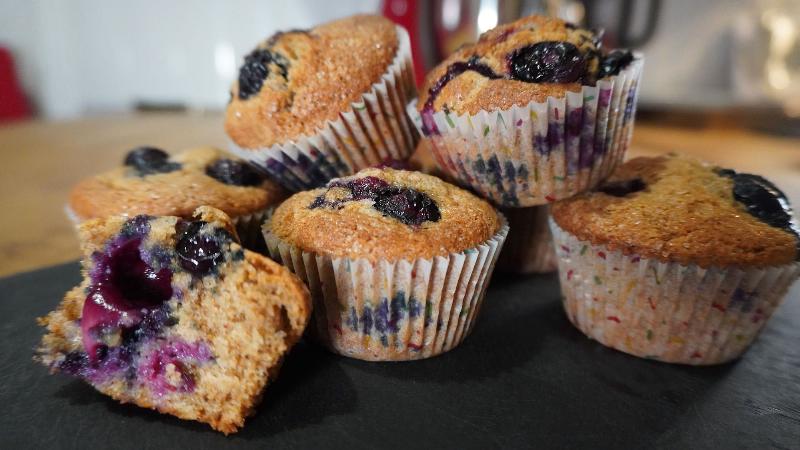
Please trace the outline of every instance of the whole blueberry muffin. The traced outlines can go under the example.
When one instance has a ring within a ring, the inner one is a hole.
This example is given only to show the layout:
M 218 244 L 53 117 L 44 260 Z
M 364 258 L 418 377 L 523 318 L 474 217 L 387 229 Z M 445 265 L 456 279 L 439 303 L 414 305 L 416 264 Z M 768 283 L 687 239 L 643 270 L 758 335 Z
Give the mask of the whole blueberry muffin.
M 798 226 L 784 193 L 761 176 L 736 172 L 677 155 L 648 158 L 636 158 L 622 165 L 594 191 L 552 205 L 552 225 L 565 307 L 570 320 L 587 335 L 608 346 L 637 356 L 688 364 L 717 364 L 736 358 L 745 351 L 778 306 L 790 285 L 800 275 Z
M 39 321 L 47 330 L 35 357 L 51 370 L 81 378 L 101 392 L 121 402 L 130 403 L 184 419 L 203 422 L 226 434 L 236 432 L 260 400 L 264 387 L 276 377 L 283 358 L 302 334 L 310 315 L 310 297 L 304 285 L 286 269 L 263 256 L 241 248 L 229 218 L 218 209 L 200 207 L 192 221 L 176 217 L 120 216 L 89 220 L 80 226 L 83 255 L 83 282 L 66 294 L 59 307 Z
M 263 41 L 246 57 L 231 91 L 231 100 L 226 111 L 225 128 L 236 153 L 262 166 L 290 189 L 319 186 L 335 176 L 346 175 L 388 159 L 406 160 L 414 148 L 416 136 L 403 110 L 414 90 L 407 33 L 382 16 L 358 15 L 317 26 L 311 29 L 279 32 Z
M 484 201 L 429 174 L 387 169 L 365 169 L 352 177 L 333 180 L 325 187 L 295 194 L 279 207 L 264 228 L 270 253 L 308 283 L 315 303 L 316 332 L 323 343 L 338 354 L 366 360 L 408 360 L 433 356 L 457 346 L 470 331 L 479 309 L 497 256 L 508 230 L 503 217 Z
M 549 203 L 587 189 L 606 176 L 621 160 L 630 138 L 638 82 L 642 60 L 627 50 L 606 51 L 601 47 L 600 35 L 555 18 L 529 16 L 488 31 L 475 43 L 461 47 L 430 72 L 423 83 L 418 102 L 408 108 L 420 131 L 430 139 L 438 162 L 452 175 L 498 204 L 513 207 L 523 207 Z
M 267 179 L 263 173 L 244 161 L 209 147 L 191 149 L 172 156 L 160 149 L 152 147 L 140 147 L 130 151 L 125 157 L 123 165 L 104 173 L 82 180 L 71 190 L 68 212 L 78 223 L 89 219 L 117 215 L 169 215 L 189 218 L 197 207 L 207 205 L 220 209 L 233 218 L 243 244 L 250 249 L 263 249 L 263 238 L 260 233 L 260 227 L 266 217 L 276 205 L 286 197 L 285 192 L 275 183 Z

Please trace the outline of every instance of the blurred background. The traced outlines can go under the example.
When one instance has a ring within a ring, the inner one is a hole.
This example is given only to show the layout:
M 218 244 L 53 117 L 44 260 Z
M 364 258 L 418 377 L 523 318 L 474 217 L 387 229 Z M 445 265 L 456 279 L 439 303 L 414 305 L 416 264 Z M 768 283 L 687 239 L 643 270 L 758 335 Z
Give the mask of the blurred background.
M 243 58 L 257 41 L 282 28 L 304 27 L 358 12 L 382 12 L 413 32 L 419 75 L 463 42 L 474 40 L 479 33 L 501 23 L 532 13 L 557 15 L 584 26 L 605 29 L 605 44 L 642 50 L 647 58 L 640 103 L 644 111 L 685 109 L 714 111 L 750 108 L 777 119 L 800 116 L 800 0 L 589 0 L 585 1 L 473 0 L 312 0 L 281 3 L 252 0 L 212 1 L 179 1 L 142 0 L 134 2 L 91 0 L 0 0 L 0 46 L 7 52 L 2 59 L 2 104 L 13 98 L 14 77 L 25 104 L 21 116 L 36 115 L 50 119 L 69 119 L 93 115 L 152 109 L 222 110 L 228 98 L 228 88 Z
M 222 114 L 243 57 L 262 39 L 281 29 L 303 28 L 356 13 L 381 13 L 407 28 L 411 35 L 418 82 L 425 72 L 454 49 L 500 23 L 535 13 L 558 16 L 587 27 L 603 30 L 606 47 L 626 47 L 642 52 L 646 60 L 630 157 L 677 151 L 739 170 L 765 175 L 778 184 L 795 204 L 800 203 L 800 0 L 294 0 L 290 2 L 246 0 L 137 0 L 0 0 L 0 212 L 0 276 L 78 258 L 78 249 L 73 227 L 62 212 L 71 187 L 83 178 L 117 166 L 128 149 L 149 144 L 171 152 L 202 145 L 226 146 Z

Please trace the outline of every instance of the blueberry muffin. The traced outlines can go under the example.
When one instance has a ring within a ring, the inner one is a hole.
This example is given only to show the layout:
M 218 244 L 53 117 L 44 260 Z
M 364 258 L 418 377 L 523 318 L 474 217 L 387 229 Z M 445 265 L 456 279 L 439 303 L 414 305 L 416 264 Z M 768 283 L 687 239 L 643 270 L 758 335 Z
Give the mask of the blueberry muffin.
M 310 316 L 310 297 L 304 285 L 286 269 L 263 256 L 241 248 L 229 218 L 219 210 L 203 206 L 192 221 L 176 217 L 120 216 L 89 220 L 80 226 L 83 255 L 83 282 L 67 293 L 58 308 L 39 321 L 47 330 L 35 357 L 51 370 L 81 378 L 102 393 L 124 403 L 131 403 L 184 419 L 203 422 L 226 434 L 236 432 L 260 400 L 264 387 L 276 377 L 284 356 L 300 337 Z
M 565 307 L 570 320 L 588 336 L 608 346 L 638 356 L 685 364 L 716 364 L 731 360 L 742 354 L 754 340 L 800 272 L 798 260 L 798 225 L 785 196 L 775 185 L 760 176 L 742 173 L 674 155 L 650 158 L 636 158 L 622 165 L 596 190 L 552 205 L 552 225 Z
M 208 205 L 220 209 L 233 218 L 243 244 L 250 249 L 263 250 L 263 238 L 260 233 L 260 227 L 267 215 L 286 196 L 283 190 L 251 165 L 213 148 L 197 148 L 188 150 L 171 157 L 163 150 L 151 147 L 141 147 L 131 150 L 125 157 L 123 166 L 83 180 L 74 187 L 70 195 L 68 212 L 76 222 L 113 215 L 170 215 L 189 218 L 198 206 Z
M 296 194 L 288 199 L 265 225 L 265 235 L 271 255 L 288 267 L 309 284 L 315 304 L 316 333 L 322 342 L 336 353 L 365 360 L 406 360 L 430 357 L 451 349 L 460 343 L 472 328 L 496 259 L 508 229 L 504 218 L 486 202 L 433 176 L 388 168 L 364 170 L 351 177 L 333 180 L 325 187 Z
M 601 46 L 600 35 L 555 18 L 529 16 L 488 31 L 474 44 L 463 46 L 430 72 L 423 83 L 418 102 L 408 108 L 422 134 L 429 137 L 442 169 L 501 206 L 524 207 L 549 203 L 588 189 L 610 173 L 621 160 L 629 143 L 642 60 L 626 50 L 605 51 Z
M 231 92 L 231 100 L 226 111 L 225 128 L 232 144 L 231 149 L 241 156 L 263 167 L 291 190 L 320 186 L 335 176 L 347 175 L 387 159 L 406 160 L 414 148 L 416 136 L 403 108 L 415 92 L 407 33 L 382 16 L 358 15 L 317 26 L 311 29 L 278 32 L 262 42 L 246 56 Z

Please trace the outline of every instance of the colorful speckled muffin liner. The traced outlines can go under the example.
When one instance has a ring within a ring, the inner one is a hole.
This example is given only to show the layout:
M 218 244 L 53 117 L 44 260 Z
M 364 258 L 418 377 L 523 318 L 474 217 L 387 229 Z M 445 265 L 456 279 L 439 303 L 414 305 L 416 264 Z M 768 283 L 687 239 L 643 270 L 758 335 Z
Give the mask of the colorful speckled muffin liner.
M 800 275 L 800 263 L 764 268 L 702 268 L 698 266 L 664 262 L 611 250 L 602 245 L 592 245 L 563 230 L 551 219 L 550 224 L 559 261 L 559 274 L 565 310 L 570 321 L 585 334 L 605 345 L 636 356 L 668 362 L 696 365 L 720 364 L 735 359 L 745 352 L 781 302 L 790 286 Z
M 256 149 L 239 147 L 229 139 L 229 148 L 233 153 L 265 170 L 270 176 L 291 191 L 300 191 L 322 186 L 331 179 L 353 174 L 364 168 L 375 166 L 390 160 L 404 161 L 409 158 L 416 146 L 419 137 L 405 112 L 405 106 L 416 93 L 409 37 L 404 28 L 397 27 L 398 40 L 399 44 L 397 54 L 385 73 L 358 102 L 352 103 L 348 111 L 340 113 L 337 120 L 327 122 L 319 132 L 311 136 L 303 136 L 296 140 Z
M 308 285 L 314 302 L 315 336 L 333 352 L 353 358 L 374 361 L 393 361 L 421 359 L 435 356 L 450 350 L 460 344 L 473 328 L 498 256 L 508 232 L 507 222 L 501 215 L 501 228 L 495 235 L 480 245 L 462 252 L 426 259 L 371 262 L 365 259 L 334 257 L 303 251 L 265 230 L 265 236 L 271 257 L 289 268 Z
M 250 214 L 230 217 L 236 229 L 240 242 L 244 248 L 264 254 L 268 253 L 261 228 L 265 221 L 269 219 L 274 211 L 276 206 L 274 205 L 264 209 Z M 80 225 L 81 220 L 68 204 L 63 208 L 66 215 L 76 228 Z
M 590 189 L 606 178 L 623 159 L 631 139 L 643 60 L 638 54 L 633 62 L 617 75 L 600 81 L 594 86 L 583 86 L 581 92 L 568 92 L 562 98 L 550 97 L 545 102 L 532 102 L 525 106 L 515 106 L 509 109 L 460 115 L 444 111 L 420 114 L 414 100 L 406 108 L 418 130 L 430 140 L 432 152 L 441 169 L 501 207 L 527 207 L 550 203 Z
M 557 260 L 553 249 L 552 236 L 548 224 L 549 206 L 544 205 L 535 207 L 523 208 L 506 208 L 502 210 L 508 221 L 510 229 L 506 242 L 497 262 L 497 271 L 521 274 L 548 273 L 557 271 Z

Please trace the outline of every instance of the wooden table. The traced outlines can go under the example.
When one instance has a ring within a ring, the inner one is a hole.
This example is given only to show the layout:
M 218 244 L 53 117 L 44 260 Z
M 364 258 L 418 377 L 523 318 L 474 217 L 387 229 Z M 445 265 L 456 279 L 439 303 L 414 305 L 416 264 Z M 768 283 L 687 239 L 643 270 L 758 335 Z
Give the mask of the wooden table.
M 199 145 L 215 145 L 223 147 L 225 142 L 221 114 L 193 114 L 163 113 L 94 118 L 68 122 L 29 121 L 0 126 L 0 210 L 3 216 L 0 225 L 0 276 L 77 259 L 79 254 L 73 226 L 64 214 L 63 210 L 70 187 L 82 178 L 117 165 L 129 149 L 146 143 L 172 151 Z M 639 121 L 635 129 L 632 155 L 648 155 L 676 151 L 689 154 L 736 169 L 765 175 L 784 189 L 794 204 L 800 205 L 800 139 L 779 138 L 736 128 L 718 126 L 699 129 L 679 128 Z

